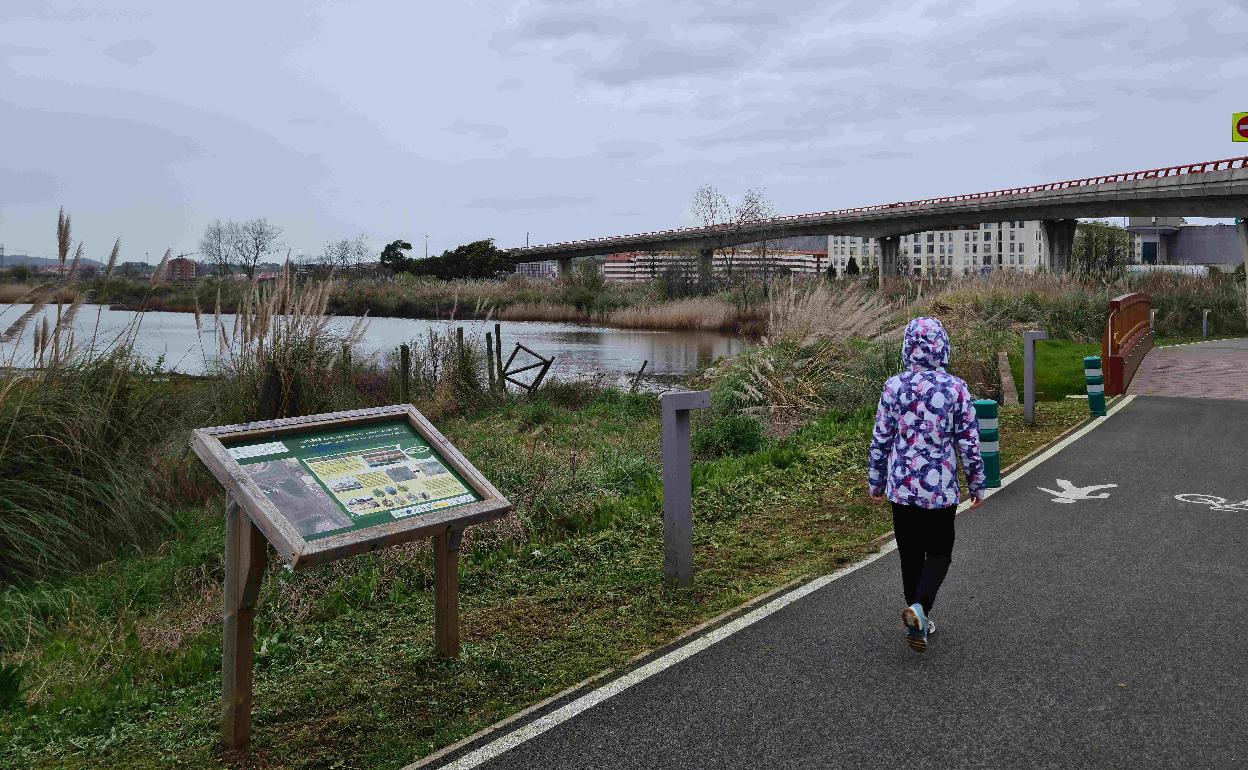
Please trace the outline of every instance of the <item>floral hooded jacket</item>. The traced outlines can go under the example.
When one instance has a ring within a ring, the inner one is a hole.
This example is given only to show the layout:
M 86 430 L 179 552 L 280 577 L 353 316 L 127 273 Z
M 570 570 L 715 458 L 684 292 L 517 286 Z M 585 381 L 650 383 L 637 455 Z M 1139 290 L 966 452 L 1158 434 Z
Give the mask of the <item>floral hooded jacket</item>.
M 946 372 L 950 349 L 949 337 L 938 319 L 922 317 L 912 320 L 906 329 L 902 352 L 908 370 L 889 379 L 884 386 L 876 416 L 869 461 L 868 482 L 871 495 L 884 494 L 895 503 L 933 509 L 958 505 L 959 499 L 955 450 L 960 455 L 970 492 L 977 499 L 984 496 L 985 472 L 979 446 L 979 429 L 969 389 L 963 380 Z

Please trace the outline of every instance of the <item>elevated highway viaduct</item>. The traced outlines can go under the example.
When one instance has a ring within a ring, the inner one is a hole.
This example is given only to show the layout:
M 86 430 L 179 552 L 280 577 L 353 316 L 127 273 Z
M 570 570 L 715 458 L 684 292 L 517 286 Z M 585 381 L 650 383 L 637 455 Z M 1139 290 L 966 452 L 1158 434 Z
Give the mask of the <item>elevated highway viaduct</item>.
M 514 248 L 508 252 L 517 261 L 557 260 L 564 271 L 574 258 L 631 251 L 682 251 L 699 254 L 702 268 L 708 271 L 714 250 L 781 237 L 805 235 L 853 235 L 877 238 L 880 245 L 880 276 L 897 275 L 900 236 L 907 234 L 997 221 L 1040 220 L 1047 265 L 1051 271 L 1064 272 L 1069 268 L 1077 218 L 1120 216 L 1187 216 L 1248 218 L 1248 156 L 1174 166 L 984 192 L 771 218 L 755 223 L 682 228 Z M 1248 251 L 1248 224 L 1240 222 L 1240 246 Z

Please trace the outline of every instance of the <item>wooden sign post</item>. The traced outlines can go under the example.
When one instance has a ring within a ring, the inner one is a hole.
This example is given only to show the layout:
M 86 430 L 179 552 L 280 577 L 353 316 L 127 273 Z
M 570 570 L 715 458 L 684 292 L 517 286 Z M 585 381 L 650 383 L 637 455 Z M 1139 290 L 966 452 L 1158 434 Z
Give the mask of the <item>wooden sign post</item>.
M 228 497 L 225 560 L 225 599 L 223 665 L 223 736 L 230 749 L 247 751 L 250 738 L 255 610 L 270 544 L 291 568 L 301 568 L 424 538 L 432 538 L 435 581 L 435 641 L 439 653 L 453 657 L 459 653 L 458 590 L 458 549 L 465 527 L 504 516 L 512 506 L 413 406 L 403 405 L 195 430 L 191 448 L 225 488 Z

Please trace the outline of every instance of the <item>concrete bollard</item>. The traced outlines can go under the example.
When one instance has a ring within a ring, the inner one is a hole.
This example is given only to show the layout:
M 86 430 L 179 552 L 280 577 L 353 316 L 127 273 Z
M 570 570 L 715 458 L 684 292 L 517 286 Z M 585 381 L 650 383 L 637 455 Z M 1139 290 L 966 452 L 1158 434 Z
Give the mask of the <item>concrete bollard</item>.
M 1048 339 L 1047 332 L 1042 330 L 1033 330 L 1023 332 L 1024 350 L 1024 423 L 1029 426 L 1034 424 L 1036 385 L 1036 375 L 1035 346 L 1037 341 Z
M 1208 338 L 1209 334 L 1209 316 L 1211 311 L 1205 308 L 1202 312 L 1202 338 Z
M 1106 415 L 1106 405 L 1103 380 L 1102 360 L 1100 356 L 1089 356 L 1084 358 L 1086 387 L 1091 414 L 1098 417 Z
M 1149 325 L 1150 331 L 1155 331 L 1155 327 L 1156 309 L 1150 309 Z
M 1001 486 L 1000 472 L 1000 449 L 998 405 L 996 401 L 989 399 L 982 399 L 974 401 L 974 407 L 979 425 L 980 449 L 985 465 L 986 484 L 987 488 L 997 488 Z
M 670 586 L 687 587 L 691 584 L 693 565 L 691 500 L 690 410 L 710 407 L 710 391 L 683 391 L 665 393 L 660 396 L 662 440 L 664 517 L 663 522 L 665 579 Z

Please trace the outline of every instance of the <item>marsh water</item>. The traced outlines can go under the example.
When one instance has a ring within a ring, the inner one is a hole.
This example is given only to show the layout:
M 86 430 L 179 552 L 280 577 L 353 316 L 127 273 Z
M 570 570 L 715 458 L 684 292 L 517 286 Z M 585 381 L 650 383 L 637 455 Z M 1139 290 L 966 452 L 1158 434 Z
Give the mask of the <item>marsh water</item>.
M 561 323 L 531 322 L 505 322 L 501 324 L 504 360 L 519 342 L 544 356 L 555 358 L 550 374 L 563 379 L 599 376 L 615 382 L 626 382 L 648 360 L 645 380 L 653 386 L 685 377 L 721 357 L 736 353 L 745 346 L 742 338 L 713 332 L 635 330 Z M 77 345 L 93 338 L 106 346 L 137 323 L 137 349 L 148 361 L 160 361 L 165 369 L 187 374 L 202 374 L 213 369 L 217 352 L 215 323 L 211 316 L 204 316 L 198 329 L 193 313 L 147 312 L 143 314 L 84 304 L 74 322 Z M 404 342 L 418 342 L 432 331 L 444 333 L 463 326 L 466 341 L 484 348 L 485 333 L 493 330 L 493 323 L 477 321 L 441 321 L 388 318 L 370 318 L 359 351 L 370 355 L 388 355 Z M 31 320 L 19 341 L 0 345 L 0 363 L 29 366 L 37 318 Z M 7 329 L 30 305 L 0 305 L 0 330 Z M 343 334 L 355 323 L 356 317 L 336 317 L 331 324 L 334 330 Z M 234 324 L 233 315 L 224 315 L 221 322 L 229 332 Z M 55 306 L 42 312 L 55 325 Z

